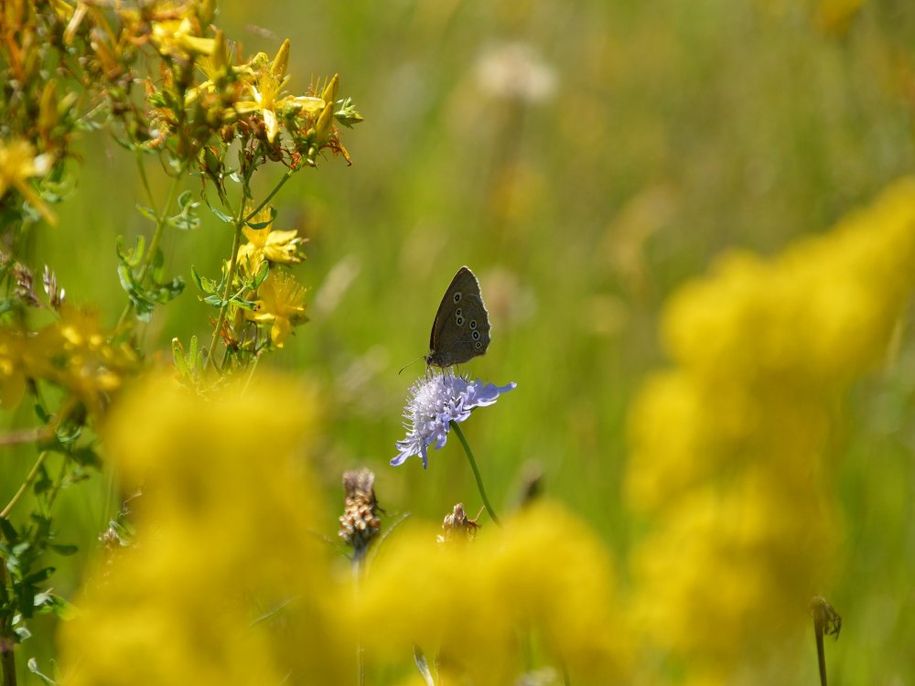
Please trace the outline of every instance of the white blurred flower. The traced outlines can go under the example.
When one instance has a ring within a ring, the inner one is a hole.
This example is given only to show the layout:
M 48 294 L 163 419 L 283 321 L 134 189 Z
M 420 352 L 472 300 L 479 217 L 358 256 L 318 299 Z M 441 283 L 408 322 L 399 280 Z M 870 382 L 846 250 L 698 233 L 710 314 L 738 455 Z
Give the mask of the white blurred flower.
M 549 64 L 528 44 L 519 42 L 511 42 L 492 46 L 484 50 L 476 61 L 476 77 L 481 90 L 490 95 L 509 99 L 514 98 L 531 103 L 544 102 L 554 95 L 557 85 L 557 71 Z

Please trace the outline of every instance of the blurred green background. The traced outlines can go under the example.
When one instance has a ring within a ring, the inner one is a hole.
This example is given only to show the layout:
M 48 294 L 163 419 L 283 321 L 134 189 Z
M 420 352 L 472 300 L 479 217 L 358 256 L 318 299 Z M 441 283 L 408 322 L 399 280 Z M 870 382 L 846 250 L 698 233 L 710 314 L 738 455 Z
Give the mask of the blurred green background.
M 329 158 L 296 176 L 278 196 L 276 229 L 297 228 L 310 239 L 307 261 L 295 271 L 311 289 L 310 320 L 268 364 L 318 381 L 327 422 L 319 458 L 328 498 L 326 533 L 333 536 L 341 471 L 364 463 L 377 471 L 377 495 L 390 516 L 408 511 L 438 520 L 459 500 L 475 513 L 480 504 L 457 441 L 432 454 L 426 473 L 416 459 L 397 469 L 386 466 L 403 431 L 400 417 L 409 384 L 424 371 L 420 362 L 398 376 L 397 370 L 425 351 L 439 298 L 459 265 L 469 264 L 479 276 L 494 326 L 490 350 L 462 370 L 494 383 L 518 382 L 518 388 L 465 425 L 492 497 L 506 511 L 527 474 L 542 470 L 545 489 L 588 519 L 622 557 L 636 528 L 621 504 L 620 477 L 626 462 L 626 410 L 646 373 L 664 364 L 657 340 L 658 313 L 671 290 L 708 267 L 722 251 L 738 246 L 771 255 L 797 236 L 822 231 L 893 179 L 914 170 L 913 113 L 915 106 L 915 5 L 907 0 L 876 0 L 843 18 L 846 3 L 716 0 L 484 2 L 480 1 L 285 2 L 221 2 L 218 23 L 249 52 L 274 52 L 284 37 L 292 38 L 289 90 L 301 93 L 311 81 L 339 71 L 342 94 L 351 96 L 367 121 L 343 136 L 355 164 Z M 846 564 L 830 599 L 846 620 L 841 639 L 828 652 L 833 683 L 903 684 L 915 681 L 911 645 L 915 630 L 915 471 L 911 396 L 915 391 L 915 348 L 905 335 L 899 365 L 857 389 L 849 407 L 847 433 L 840 438 L 837 483 L 847 522 Z M 133 206 L 144 199 L 132 158 L 107 137 L 90 134 L 79 143 L 84 160 L 76 193 L 61 209 L 60 228 L 42 228 L 35 254 L 46 256 L 73 301 L 97 304 L 112 324 L 126 301 L 115 274 L 115 239 L 151 230 Z M 150 350 L 167 362 L 171 337 L 208 336 L 211 311 L 197 300 L 189 266 L 214 276 L 230 250 L 231 234 L 204 211 L 200 230 L 166 235 L 169 264 L 190 283 L 186 293 L 159 313 L 144 334 Z M 107 497 L 109 474 L 66 492 L 60 526 L 83 550 L 63 563 L 54 588 L 68 596 L 78 583 L 81 568 L 117 504 Z M 13 492 L 32 462 L 27 448 L 2 459 L 0 498 Z M 19 658 L 35 655 L 46 668 L 52 651 L 41 639 L 25 643 Z M 812 637 L 810 664 L 782 683 L 813 683 Z M 153 185 L 164 195 L 166 182 L 150 160 Z

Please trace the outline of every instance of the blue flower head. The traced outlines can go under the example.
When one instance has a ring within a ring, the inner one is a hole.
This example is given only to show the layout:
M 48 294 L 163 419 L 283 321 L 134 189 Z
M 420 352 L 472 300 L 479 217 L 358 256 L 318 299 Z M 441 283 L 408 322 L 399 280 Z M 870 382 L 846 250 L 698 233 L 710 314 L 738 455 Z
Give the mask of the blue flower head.
M 473 409 L 494 404 L 500 395 L 516 387 L 514 382 L 501 386 L 475 381 L 447 372 L 442 374 L 423 377 L 412 386 L 404 413 L 407 436 L 395 444 L 400 453 L 390 461 L 391 465 L 398 466 L 411 456 L 421 457 L 425 469 L 428 464 L 428 447 L 433 444 L 436 449 L 442 448 L 446 443 L 451 421 L 462 422 L 469 417 Z

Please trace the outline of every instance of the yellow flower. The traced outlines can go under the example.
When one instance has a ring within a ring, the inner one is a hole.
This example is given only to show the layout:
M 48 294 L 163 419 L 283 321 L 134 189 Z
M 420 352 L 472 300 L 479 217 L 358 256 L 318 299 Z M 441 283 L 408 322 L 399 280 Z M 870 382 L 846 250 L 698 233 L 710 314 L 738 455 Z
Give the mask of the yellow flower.
M 288 78 L 286 74 L 290 42 L 287 38 L 279 48 L 272 62 L 268 65 L 266 61 L 267 57 L 261 52 L 251 63 L 256 65 L 255 80 L 250 86 L 252 100 L 240 101 L 236 104 L 236 110 L 241 114 L 253 111 L 259 112 L 263 120 L 266 130 L 268 142 L 272 143 L 279 131 L 279 114 L 290 99 L 280 97 Z
M 216 39 L 200 37 L 196 17 L 187 16 L 152 22 L 151 41 L 161 54 L 186 59 L 194 55 L 207 56 L 212 56 L 216 46 Z M 193 12 L 193 3 L 188 3 L 185 8 L 189 12 Z
M 337 80 L 336 76 L 323 92 L 323 97 L 283 95 L 284 87 L 288 80 L 287 72 L 289 48 L 290 44 L 288 38 L 282 44 L 273 60 L 268 64 L 268 56 L 260 52 L 246 65 L 238 68 L 240 72 L 247 73 L 252 81 L 249 86 L 252 98 L 245 100 L 240 100 L 234 104 L 235 112 L 240 115 L 256 112 L 260 114 L 264 122 L 268 141 L 273 143 L 278 133 L 281 118 L 288 114 L 304 114 L 311 118 L 328 111 L 332 120 L 334 102 L 327 98 L 335 96 Z M 328 120 L 322 127 L 329 131 L 332 121 Z
M 256 322 L 272 324 L 270 333 L 272 343 L 277 347 L 283 347 L 285 340 L 291 332 L 292 327 L 308 321 L 305 315 L 305 300 L 306 289 L 296 281 L 294 277 L 287 272 L 278 270 L 272 272 L 260 286 L 254 312 L 248 312 L 248 317 Z
M 52 164 L 52 157 L 47 154 L 36 155 L 34 148 L 29 142 L 21 139 L 14 139 L 7 141 L 0 141 L 0 199 L 4 196 L 10 187 L 16 188 L 25 199 L 51 224 L 56 224 L 56 218 L 28 181 L 32 177 L 43 176 L 50 171 Z
M 847 31 L 852 21 L 864 3 L 864 0 L 819 0 L 815 12 L 816 23 L 820 29 L 829 34 L 844 35 Z
M 485 527 L 473 540 L 454 538 L 446 545 L 437 544 L 434 528 L 416 527 L 394 535 L 379 552 L 353 601 L 354 622 L 359 626 L 384 626 L 384 631 L 365 632 L 364 642 L 369 660 L 399 661 L 417 644 L 428 654 L 438 655 L 438 661 L 456 683 L 473 683 L 479 686 L 512 684 L 523 670 L 522 652 L 533 635 L 542 646 L 546 663 L 564 667 L 575 684 L 625 683 L 630 649 L 628 633 L 617 608 L 611 567 L 606 551 L 585 525 L 556 504 L 540 503 L 508 519 L 501 528 Z
M 25 357 L 25 365 L 29 373 L 52 382 L 66 389 L 81 400 L 92 411 L 98 413 L 112 392 L 120 388 L 126 374 L 136 367 L 138 359 L 127 344 L 117 346 L 110 344 L 108 333 L 100 326 L 97 313 L 65 304 L 61 307 L 60 320 L 42 329 L 34 338 Z
M 315 534 L 320 508 L 317 484 L 301 454 L 302 448 L 314 441 L 316 400 L 312 393 L 279 379 L 255 379 L 248 391 L 233 383 L 201 398 L 163 375 L 143 381 L 113 407 L 105 434 L 106 457 L 122 480 L 122 493 L 142 487 L 142 495 L 130 503 L 138 534 L 135 545 L 115 552 L 82 589 L 78 614 L 61 628 L 61 683 L 70 686 L 107 683 L 154 684 L 212 684 L 345 683 L 351 668 L 352 644 L 341 628 L 335 601 L 339 594 L 330 573 L 329 548 Z
M 0 331 L 0 409 L 9 410 L 18 406 L 24 394 L 26 386 L 26 374 L 23 361 L 23 341 L 21 335 L 16 331 L 3 327 Z
M 315 126 L 316 143 L 319 147 L 328 140 L 332 131 L 336 98 L 339 82 L 339 77 L 336 73 L 325 87 L 322 93 L 322 98 L 326 104 L 320 114 L 317 122 Z
M 240 263 L 249 275 L 256 275 L 264 260 L 279 264 L 293 264 L 301 262 L 302 257 L 297 250 L 306 240 L 299 236 L 297 230 L 274 230 L 272 226 L 271 213 L 269 208 L 265 208 L 250 220 L 252 224 L 268 224 L 262 228 L 256 229 L 247 226 L 242 229 L 249 242 L 240 247 L 238 258 Z
M 849 215 L 830 233 L 800 240 L 772 260 L 737 252 L 726 257 L 711 275 L 683 287 L 669 302 L 663 320 L 664 339 L 676 367 L 649 379 L 633 406 L 630 421 L 632 452 L 625 481 L 627 499 L 634 511 L 653 516 L 653 525 L 634 551 L 635 617 L 647 644 L 654 644 L 678 658 L 710 684 L 732 683 L 807 627 L 806 603 L 833 577 L 841 535 L 829 461 L 840 402 L 850 384 L 882 359 L 901 312 L 915 286 L 915 179 L 905 179 L 889 187 L 869 208 Z

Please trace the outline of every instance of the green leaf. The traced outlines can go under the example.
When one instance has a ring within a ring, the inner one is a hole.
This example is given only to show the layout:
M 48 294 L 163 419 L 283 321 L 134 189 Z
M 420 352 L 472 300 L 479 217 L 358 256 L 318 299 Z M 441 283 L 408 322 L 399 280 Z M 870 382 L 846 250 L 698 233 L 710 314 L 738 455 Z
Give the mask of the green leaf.
M 247 226 L 257 230 L 262 229 L 272 224 L 276 216 L 276 209 L 273 207 L 269 207 L 269 219 L 262 222 L 252 222 L 250 221 L 246 222 Z
M 218 208 L 214 207 L 208 203 L 208 206 L 212 213 L 221 221 L 227 224 L 234 224 L 234 219 L 230 216 Z
M 29 575 L 23 579 L 23 584 L 27 584 L 36 585 L 42 583 L 50 578 L 55 571 L 55 567 L 46 567 Z
M 46 590 L 36 594 L 33 598 L 33 603 L 34 607 L 38 608 L 53 602 L 53 595 L 50 590 Z
M 176 277 L 170 281 L 156 284 L 155 290 L 147 291 L 146 296 L 151 300 L 160 304 L 164 304 L 170 301 L 179 295 L 184 290 L 185 284 L 181 277 Z
M 178 196 L 178 201 L 179 212 L 171 217 L 167 220 L 170 225 L 180 230 L 192 230 L 199 227 L 200 221 L 197 213 L 200 203 L 194 200 L 191 191 L 184 191 Z
M 120 264 L 117 269 L 118 276 L 122 287 L 135 307 L 137 317 L 142 321 L 149 321 L 152 312 L 154 308 L 154 304 L 146 295 L 135 281 L 133 273 L 125 264 Z
M 158 218 L 152 208 L 151 208 L 138 204 L 136 206 L 137 211 L 145 218 L 151 221 L 156 224 L 158 224 Z
M 85 446 L 74 450 L 69 454 L 77 464 L 84 467 L 92 467 L 101 468 L 101 459 L 93 447 Z
M 10 545 L 14 545 L 18 542 L 19 538 L 18 532 L 16 530 L 9 521 L 9 520 L 4 517 L 0 517 L 0 531 L 2 531 L 3 537 Z
M 215 294 L 212 294 L 203 299 L 205 303 L 215 307 L 222 307 L 224 303 L 223 299 L 219 296 Z
M 34 674 L 50 686 L 56 686 L 56 682 L 51 678 L 39 671 L 37 660 L 33 657 L 27 661 L 27 667 L 30 672 Z
M 65 423 L 59 426 L 55 432 L 55 437 L 60 446 L 65 448 L 78 439 L 82 431 L 82 425 L 75 423 Z
M 34 409 L 37 417 L 44 423 L 48 423 L 52 417 L 39 402 L 34 403 Z
M 436 686 L 432 675 L 426 658 L 419 646 L 414 645 L 414 662 L 426 685 L 429 686 Z
M 65 556 L 69 556 L 75 554 L 78 550 L 78 546 L 70 544 L 49 544 L 49 548 L 54 551 L 60 555 Z
M 42 464 L 37 477 L 33 485 L 33 490 L 36 495 L 39 495 L 48 491 L 53 487 L 53 482 L 44 464 Z
M 206 294 L 216 293 L 217 285 L 215 281 L 199 274 L 193 266 L 191 268 L 192 277 L 200 291 Z
M 139 265 L 145 252 L 145 238 L 142 234 L 138 236 L 136 246 L 132 249 L 124 250 L 123 236 L 118 236 L 116 240 L 116 252 L 120 262 L 134 268 Z
M 236 295 L 231 297 L 229 301 L 230 302 L 245 310 L 253 311 L 255 309 L 256 303 L 252 301 L 247 300 L 241 297 Z
M 198 348 L 198 339 L 196 335 L 192 335 L 189 345 L 189 348 L 187 356 L 187 363 L 190 368 L 196 368 L 197 364 Z
M 257 274 L 256 274 L 252 283 L 252 290 L 256 290 L 263 282 L 267 277 L 269 273 L 269 264 L 267 260 L 264 260 L 258 270 Z
M 189 372 L 184 349 L 180 341 L 177 337 L 173 337 L 172 342 L 173 363 L 181 376 L 187 376 Z

